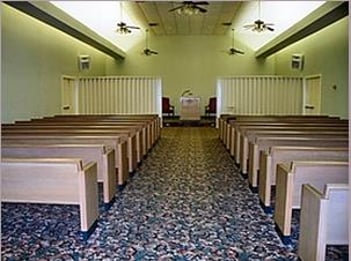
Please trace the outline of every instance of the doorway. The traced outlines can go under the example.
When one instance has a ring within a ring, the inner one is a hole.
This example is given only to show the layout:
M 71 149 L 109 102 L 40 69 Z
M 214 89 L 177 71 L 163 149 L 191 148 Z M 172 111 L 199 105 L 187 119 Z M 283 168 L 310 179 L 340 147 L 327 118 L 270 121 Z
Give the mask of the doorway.
M 321 112 L 321 75 L 314 75 L 310 76 L 306 76 L 305 79 L 304 93 L 303 108 L 303 114 L 306 115 L 319 115 Z

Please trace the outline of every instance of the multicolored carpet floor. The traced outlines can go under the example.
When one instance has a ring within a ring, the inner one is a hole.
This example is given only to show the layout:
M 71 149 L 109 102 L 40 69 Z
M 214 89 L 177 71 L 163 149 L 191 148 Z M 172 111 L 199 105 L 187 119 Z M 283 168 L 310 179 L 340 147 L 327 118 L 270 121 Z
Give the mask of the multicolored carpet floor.
M 297 245 L 298 231 L 297 218 L 294 218 L 293 244 L 287 246 L 282 244 L 275 230 L 272 215 L 265 214 L 260 207 L 257 194 L 253 194 L 248 188 L 247 181 L 240 176 L 229 155 L 219 140 L 216 129 L 204 127 L 163 128 L 162 137 L 124 189 L 116 195 L 116 201 L 108 211 L 101 210 L 97 228 L 86 242 L 82 241 L 79 236 L 79 207 L 73 206 L 30 204 L 11 204 L 7 203 L 2 205 L 2 260 L 164 260 L 174 260 L 178 261 L 193 260 L 299 260 L 297 256 Z M 347 260 L 346 248 L 338 248 L 328 247 L 327 261 Z

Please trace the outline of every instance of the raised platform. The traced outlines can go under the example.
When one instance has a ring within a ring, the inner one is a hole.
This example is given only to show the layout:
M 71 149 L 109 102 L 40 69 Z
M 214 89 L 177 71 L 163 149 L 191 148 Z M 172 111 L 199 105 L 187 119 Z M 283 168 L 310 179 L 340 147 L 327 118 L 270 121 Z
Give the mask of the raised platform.
M 183 127 L 195 126 L 199 127 L 200 126 L 211 127 L 215 127 L 215 123 L 216 119 L 214 116 L 209 117 L 205 116 L 202 116 L 200 120 L 188 121 L 180 120 L 180 117 L 178 116 L 170 117 L 172 116 L 163 116 L 163 127 L 176 127 L 185 126 Z

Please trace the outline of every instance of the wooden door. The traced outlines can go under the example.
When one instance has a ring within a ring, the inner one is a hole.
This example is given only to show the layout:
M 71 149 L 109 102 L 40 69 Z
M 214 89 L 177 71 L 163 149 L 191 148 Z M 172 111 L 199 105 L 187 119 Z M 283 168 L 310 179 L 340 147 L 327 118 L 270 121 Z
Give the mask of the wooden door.
M 321 75 L 316 75 L 312 76 L 309 76 L 305 77 L 304 99 L 303 112 L 304 114 L 309 115 L 317 115 L 321 113 Z

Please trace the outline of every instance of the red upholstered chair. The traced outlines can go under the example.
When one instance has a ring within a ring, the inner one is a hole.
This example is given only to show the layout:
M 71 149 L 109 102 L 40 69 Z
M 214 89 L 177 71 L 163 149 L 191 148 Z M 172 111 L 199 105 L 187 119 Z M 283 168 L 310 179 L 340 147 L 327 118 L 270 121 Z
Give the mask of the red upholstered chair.
M 205 114 L 206 116 L 210 116 L 212 114 L 216 114 L 216 109 L 217 105 L 216 101 L 216 97 L 211 97 L 210 96 L 208 105 L 205 106 Z
M 174 116 L 175 114 L 175 108 L 174 106 L 170 104 L 170 99 L 167 97 L 162 97 L 162 113 L 164 114 L 168 114 L 168 116 Z

